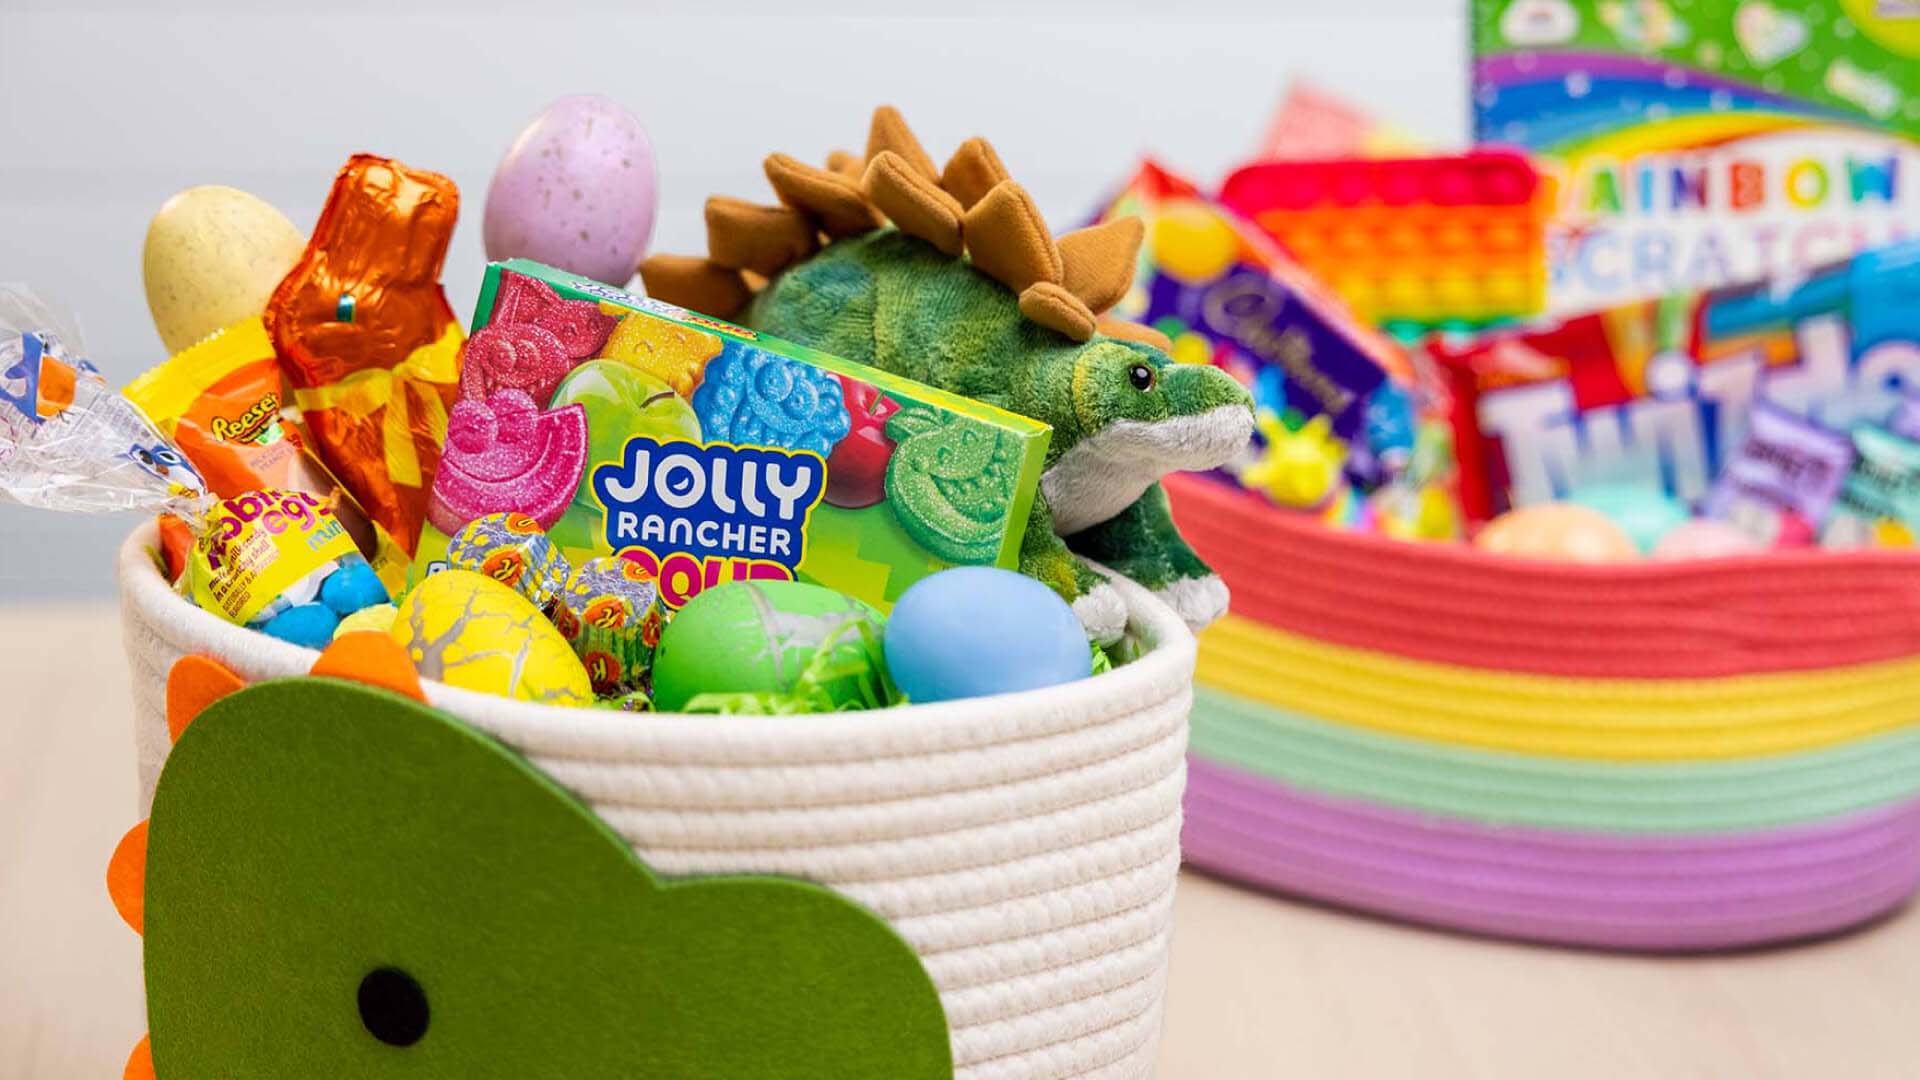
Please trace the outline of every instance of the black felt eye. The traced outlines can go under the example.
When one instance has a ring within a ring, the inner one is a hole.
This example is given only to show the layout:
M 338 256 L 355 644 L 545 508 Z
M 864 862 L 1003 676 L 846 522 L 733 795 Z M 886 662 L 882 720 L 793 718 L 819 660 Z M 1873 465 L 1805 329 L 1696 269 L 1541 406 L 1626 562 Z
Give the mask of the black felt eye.
M 1151 390 L 1155 382 L 1155 374 L 1152 368 L 1145 365 L 1136 364 L 1129 369 L 1129 381 L 1136 390 L 1143 392 Z
M 369 973 L 360 984 L 357 997 L 360 1016 L 368 1032 L 383 1043 L 398 1047 L 406 1047 L 417 1043 L 426 1033 L 429 1020 L 429 1007 L 426 994 L 417 981 L 405 972 L 394 968 L 380 968 Z

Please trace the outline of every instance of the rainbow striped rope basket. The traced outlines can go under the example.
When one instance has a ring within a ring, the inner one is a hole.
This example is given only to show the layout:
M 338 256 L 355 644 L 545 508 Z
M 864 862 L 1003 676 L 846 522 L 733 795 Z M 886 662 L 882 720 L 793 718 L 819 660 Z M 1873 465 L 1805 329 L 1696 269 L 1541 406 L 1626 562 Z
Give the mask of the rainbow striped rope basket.
M 1185 477 L 1168 484 L 1181 529 L 1232 587 L 1232 614 L 1200 637 L 1183 844 L 1189 864 L 1266 888 L 1407 920 L 1513 938 L 1615 949 L 1682 951 L 1756 946 L 1836 932 L 1897 908 L 1920 884 L 1920 559 L 1907 552 L 1789 552 L 1707 562 L 1591 567 L 1500 559 L 1465 546 L 1414 544 L 1328 529 L 1213 481 Z

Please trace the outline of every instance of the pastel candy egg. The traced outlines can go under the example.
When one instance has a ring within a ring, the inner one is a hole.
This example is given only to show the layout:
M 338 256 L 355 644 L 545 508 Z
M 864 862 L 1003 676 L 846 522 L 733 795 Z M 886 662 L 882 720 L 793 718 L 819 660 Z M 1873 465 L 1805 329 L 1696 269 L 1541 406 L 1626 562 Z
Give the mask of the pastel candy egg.
M 488 259 L 529 258 L 619 287 L 631 279 L 647 247 L 655 219 L 657 175 L 651 142 L 639 121 L 619 103 L 600 95 L 575 95 L 554 101 L 521 130 L 496 168 L 486 196 L 482 239 Z
M 341 619 L 334 633 L 335 639 L 350 633 L 371 631 L 389 635 L 399 611 L 392 603 L 382 603 L 361 609 Z
M 319 601 L 339 616 L 344 617 L 369 607 L 386 604 L 390 600 L 387 590 L 369 564 L 360 556 L 342 560 L 342 564 L 322 581 L 318 593 Z
M 1688 521 L 1668 531 L 1651 550 L 1650 557 L 1656 560 L 1674 560 L 1716 558 L 1753 553 L 1761 550 L 1761 546 L 1744 531 L 1726 522 L 1705 519 Z
M 230 187 L 210 185 L 191 188 L 168 199 L 154 216 L 146 234 L 142 260 L 145 291 L 156 329 L 169 354 L 177 353 L 225 327 L 262 314 L 269 297 L 302 254 L 308 238 L 276 208 L 249 193 Z
M 1599 511 L 1625 531 L 1642 553 L 1651 551 L 1667 533 L 1689 521 L 1692 516 L 1683 504 L 1662 492 L 1631 484 L 1604 484 L 1582 488 L 1572 493 L 1566 501 Z
M 594 701 L 586 672 L 566 640 L 529 601 L 507 586 L 473 571 L 450 569 L 427 577 L 402 600 L 389 634 L 404 647 L 421 676 L 466 689 L 540 703 L 585 706 Z
M 837 660 L 866 661 L 867 645 L 855 624 L 862 623 L 877 640 L 884 618 L 863 602 L 822 586 L 792 581 L 743 581 L 703 589 L 676 614 L 663 631 L 653 659 L 654 706 L 661 711 L 678 711 L 700 693 L 784 693 L 793 689 L 810 660 L 831 637 Z M 858 700 L 859 678 L 849 677 L 828 688 L 836 703 L 851 704 Z
M 261 632 L 273 637 L 309 648 L 317 649 L 324 648 L 332 639 L 340 617 L 322 603 L 308 603 L 290 606 L 258 626 Z
M 1030 577 L 995 567 L 960 567 L 933 574 L 908 588 L 889 615 L 884 642 L 887 664 L 897 686 L 913 702 L 922 703 L 1020 691 L 1074 681 L 1091 675 L 1091 654 L 1084 630 L 1071 608 L 1054 591 Z
M 1608 563 L 1634 561 L 1640 552 L 1631 537 L 1607 516 L 1589 507 L 1563 503 L 1545 503 L 1508 511 L 1487 524 L 1474 538 L 1475 546 L 1493 553 L 1527 558 L 1585 563 Z

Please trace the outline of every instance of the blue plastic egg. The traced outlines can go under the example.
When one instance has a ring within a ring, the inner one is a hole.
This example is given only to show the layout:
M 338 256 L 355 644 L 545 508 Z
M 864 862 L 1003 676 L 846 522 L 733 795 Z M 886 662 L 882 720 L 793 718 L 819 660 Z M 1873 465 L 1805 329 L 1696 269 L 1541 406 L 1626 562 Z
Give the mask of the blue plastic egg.
M 338 615 L 324 603 L 308 603 L 289 607 L 257 627 L 261 632 L 297 645 L 315 649 L 324 649 L 331 641 L 340 620 Z
M 1569 495 L 1566 501 L 1600 512 L 1627 533 L 1642 554 L 1650 552 L 1668 532 L 1690 520 L 1692 516 L 1682 503 L 1658 490 L 1629 484 L 1601 484 L 1581 488 Z
M 893 680 L 912 702 L 922 703 L 1028 690 L 1082 679 L 1091 675 L 1091 655 L 1086 635 L 1070 606 L 1048 587 L 1031 578 L 1007 570 L 988 567 L 960 567 L 933 574 L 908 588 L 889 615 L 884 636 L 885 657 Z
M 371 566 L 361 557 L 347 559 L 322 582 L 318 595 L 319 601 L 339 617 L 344 617 L 366 608 L 391 602 L 388 592 Z

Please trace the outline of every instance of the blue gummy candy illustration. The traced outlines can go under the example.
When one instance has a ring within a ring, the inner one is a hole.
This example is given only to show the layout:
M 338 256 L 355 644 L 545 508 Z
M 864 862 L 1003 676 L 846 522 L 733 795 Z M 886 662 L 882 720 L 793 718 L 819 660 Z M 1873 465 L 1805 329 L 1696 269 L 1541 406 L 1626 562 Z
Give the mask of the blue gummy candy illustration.
M 801 362 L 731 344 L 708 363 L 703 380 L 691 400 L 706 439 L 713 441 L 811 451 L 826 457 L 850 429 L 850 419 L 843 400 L 842 385 L 834 375 Z

